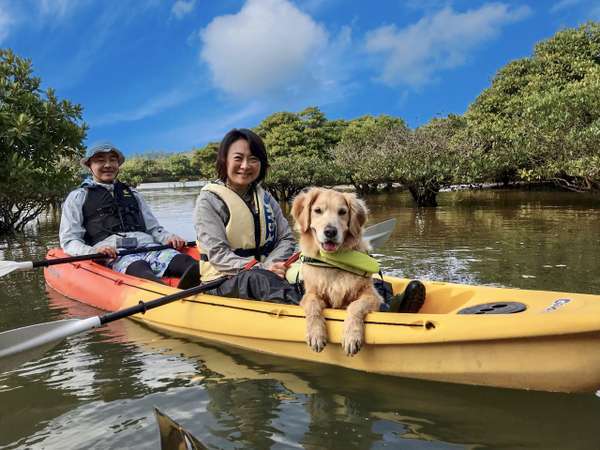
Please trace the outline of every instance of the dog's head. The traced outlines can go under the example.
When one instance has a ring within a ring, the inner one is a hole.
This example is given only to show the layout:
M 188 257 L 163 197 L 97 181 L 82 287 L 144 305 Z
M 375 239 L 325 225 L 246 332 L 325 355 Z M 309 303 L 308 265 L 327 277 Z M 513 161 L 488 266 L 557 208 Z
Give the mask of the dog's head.
M 308 235 L 313 237 L 313 250 L 321 249 L 327 252 L 334 252 L 342 247 L 352 249 L 362 248 L 362 230 L 368 215 L 366 204 L 352 193 L 342 193 L 331 189 L 311 188 L 297 195 L 292 205 L 292 215 L 301 234 L 301 248 L 311 244 L 307 240 Z

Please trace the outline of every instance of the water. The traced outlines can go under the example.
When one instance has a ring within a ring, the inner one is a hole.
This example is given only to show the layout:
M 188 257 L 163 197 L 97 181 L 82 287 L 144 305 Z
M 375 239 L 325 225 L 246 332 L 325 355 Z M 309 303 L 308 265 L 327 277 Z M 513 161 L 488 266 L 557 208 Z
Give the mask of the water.
M 597 425 L 600 419 L 600 400 L 592 394 L 569 395 L 484 388 L 385 377 L 252 353 L 224 346 L 190 341 L 160 334 L 128 320 L 120 320 L 89 334 L 71 338 L 38 359 L 0 377 L 0 448 L 41 448 L 156 449 L 160 443 L 152 409 L 157 406 L 211 448 L 296 448 L 329 449 L 367 448 L 446 449 L 481 448 L 600 449 Z M 378 257 L 389 274 L 468 283 L 551 290 L 600 293 L 597 256 L 600 242 L 600 202 L 597 197 L 562 193 L 499 191 L 442 193 L 439 209 L 415 210 L 404 193 L 368 197 L 373 223 L 395 216 L 399 223 L 386 248 L 378 250 Z M 13 273 L 0 279 L 0 331 L 59 318 L 97 315 L 98 311 L 63 297 L 45 287 L 41 270 Z M 164 226 L 192 240 L 191 216 L 197 189 L 143 192 Z M 57 245 L 57 218 L 48 216 L 23 236 L 0 241 L 0 258 L 8 260 L 41 260 L 47 249 Z

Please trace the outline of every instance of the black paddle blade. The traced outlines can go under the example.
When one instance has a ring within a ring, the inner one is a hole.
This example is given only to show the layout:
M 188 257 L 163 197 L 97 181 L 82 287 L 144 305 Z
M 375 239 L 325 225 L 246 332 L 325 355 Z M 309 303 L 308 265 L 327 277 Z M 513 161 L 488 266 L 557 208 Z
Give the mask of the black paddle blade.
M 161 446 L 161 450 L 205 450 L 208 448 L 198 440 L 190 433 L 184 429 L 176 422 L 156 408 L 154 408 L 156 419 L 159 427 Z

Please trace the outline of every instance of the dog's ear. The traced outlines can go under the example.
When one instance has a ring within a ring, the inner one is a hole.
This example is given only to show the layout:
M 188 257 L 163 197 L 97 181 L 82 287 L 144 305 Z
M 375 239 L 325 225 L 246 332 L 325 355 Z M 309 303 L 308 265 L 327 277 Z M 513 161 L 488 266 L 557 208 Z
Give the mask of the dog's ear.
M 365 202 L 352 193 L 343 193 L 349 208 L 349 233 L 358 240 L 361 235 L 363 226 L 366 222 L 368 214 L 368 210 Z
M 300 232 L 304 233 L 308 231 L 310 227 L 310 209 L 319 192 L 318 188 L 311 188 L 307 190 L 304 190 L 295 197 L 292 206 L 291 213 L 295 221 Z

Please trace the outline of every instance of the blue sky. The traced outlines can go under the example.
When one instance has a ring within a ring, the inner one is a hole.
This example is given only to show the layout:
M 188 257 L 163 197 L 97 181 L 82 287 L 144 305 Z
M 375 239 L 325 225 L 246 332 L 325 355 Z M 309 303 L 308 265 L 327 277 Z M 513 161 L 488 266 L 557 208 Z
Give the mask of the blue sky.
M 129 155 L 152 151 L 186 151 L 220 139 L 232 127 L 254 127 L 269 114 L 282 110 L 298 112 L 308 106 L 318 106 L 331 119 L 387 114 L 401 117 L 413 128 L 437 116 L 462 112 L 491 81 L 497 70 L 513 59 L 529 56 L 536 42 L 548 38 L 562 28 L 577 26 L 589 20 L 600 20 L 600 0 L 513 1 L 509 2 L 413 0 L 295 0 L 0 0 L 0 44 L 33 61 L 35 73 L 61 97 L 84 105 L 84 121 L 90 126 L 87 143 L 109 139 Z

